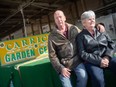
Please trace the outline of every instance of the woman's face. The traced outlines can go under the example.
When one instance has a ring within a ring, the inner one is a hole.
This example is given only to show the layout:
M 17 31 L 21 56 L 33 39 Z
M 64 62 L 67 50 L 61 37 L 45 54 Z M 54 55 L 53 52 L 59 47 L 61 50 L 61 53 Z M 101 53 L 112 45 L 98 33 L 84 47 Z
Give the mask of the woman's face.
M 91 30 L 89 29 L 94 29 L 95 25 L 95 17 L 90 17 L 88 18 L 83 20 L 82 23 L 85 28 Z

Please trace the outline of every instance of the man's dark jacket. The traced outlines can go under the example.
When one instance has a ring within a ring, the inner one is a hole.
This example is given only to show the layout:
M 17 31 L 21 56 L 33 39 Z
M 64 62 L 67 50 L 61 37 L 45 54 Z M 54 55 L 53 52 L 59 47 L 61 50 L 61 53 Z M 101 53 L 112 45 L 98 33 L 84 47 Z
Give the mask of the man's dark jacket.
M 68 29 L 68 33 L 67 38 L 58 31 L 58 29 L 54 29 L 50 34 L 48 40 L 48 51 L 50 60 L 53 66 L 58 73 L 61 73 L 62 68 L 66 67 L 71 69 L 75 67 L 79 64 L 81 63 L 81 61 L 78 57 L 77 53 L 77 49 L 75 40 L 77 35 L 80 31 L 80 29 L 79 29 L 75 26 L 71 24 L 66 23 L 66 25 Z

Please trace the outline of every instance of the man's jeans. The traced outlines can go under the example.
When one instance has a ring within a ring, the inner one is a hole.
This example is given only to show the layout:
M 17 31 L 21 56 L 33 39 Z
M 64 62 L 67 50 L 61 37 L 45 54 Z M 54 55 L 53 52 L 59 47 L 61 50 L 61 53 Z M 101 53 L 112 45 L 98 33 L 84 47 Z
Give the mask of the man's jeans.
M 84 66 L 82 62 L 81 64 L 78 65 L 74 70 L 77 77 L 76 79 L 77 79 L 76 83 L 76 87 L 86 87 L 87 83 L 88 76 Z M 67 78 L 63 76 L 60 74 L 59 76 L 62 83 L 63 87 L 72 87 L 71 80 L 70 78 Z

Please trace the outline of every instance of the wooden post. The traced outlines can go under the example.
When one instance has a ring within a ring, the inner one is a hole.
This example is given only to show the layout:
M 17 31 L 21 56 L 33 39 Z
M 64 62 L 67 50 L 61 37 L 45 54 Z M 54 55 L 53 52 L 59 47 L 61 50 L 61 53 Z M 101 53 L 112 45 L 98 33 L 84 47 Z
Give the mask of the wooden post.
M 41 35 L 43 32 L 42 27 L 42 23 L 41 18 L 39 21 L 40 25 Z
M 85 0 L 81 0 L 81 3 L 83 11 L 87 10 L 86 3 L 85 5 Z
M 48 19 L 48 21 L 50 32 L 51 30 L 50 18 L 49 15 L 47 15 Z
M 31 23 L 32 34 L 34 35 L 33 23 Z
M 79 19 L 79 15 L 77 3 L 78 2 L 74 1 L 75 8 L 76 16 L 77 14 L 77 19 Z

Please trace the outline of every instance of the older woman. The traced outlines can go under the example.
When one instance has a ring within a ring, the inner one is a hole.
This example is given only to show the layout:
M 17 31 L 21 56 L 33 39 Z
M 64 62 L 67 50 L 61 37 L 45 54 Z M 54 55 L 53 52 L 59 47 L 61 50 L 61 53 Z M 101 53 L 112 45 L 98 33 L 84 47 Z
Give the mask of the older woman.
M 90 76 L 92 80 L 92 87 L 105 87 L 104 75 L 103 74 L 103 69 L 106 69 L 107 68 L 115 72 L 116 74 L 116 58 L 112 58 L 112 54 L 115 48 L 115 45 L 108 35 L 107 35 L 104 33 L 100 33 L 95 27 L 96 22 L 95 21 L 95 13 L 92 11 L 85 11 L 81 16 L 82 26 L 83 24 L 84 28 L 81 33 L 80 32 L 77 36 L 77 41 L 78 49 L 80 57 L 84 60 L 84 64 L 88 73 Z

